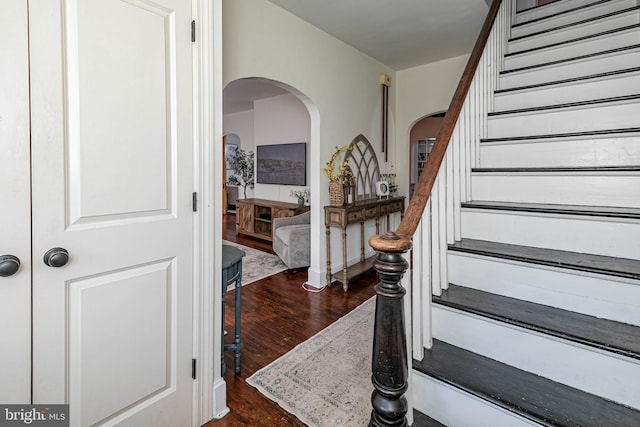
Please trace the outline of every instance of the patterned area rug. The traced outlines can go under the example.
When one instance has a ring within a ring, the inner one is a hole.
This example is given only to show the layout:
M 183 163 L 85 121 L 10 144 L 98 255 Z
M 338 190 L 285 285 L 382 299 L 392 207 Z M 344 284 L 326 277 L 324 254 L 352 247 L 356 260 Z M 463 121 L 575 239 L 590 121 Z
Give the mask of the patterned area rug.
M 272 254 L 251 248 L 229 241 L 223 240 L 223 244 L 234 246 L 244 251 L 246 254 L 242 262 L 242 284 L 243 286 L 269 276 L 283 271 L 287 269 L 286 265 L 283 263 L 277 255 Z
M 316 427 L 367 426 L 371 411 L 370 397 L 373 390 L 371 382 L 371 361 L 375 304 L 375 297 L 372 297 L 357 308 L 269 365 L 263 368 L 247 379 L 248 383 L 255 387 L 266 396 L 297 417 L 307 425 Z

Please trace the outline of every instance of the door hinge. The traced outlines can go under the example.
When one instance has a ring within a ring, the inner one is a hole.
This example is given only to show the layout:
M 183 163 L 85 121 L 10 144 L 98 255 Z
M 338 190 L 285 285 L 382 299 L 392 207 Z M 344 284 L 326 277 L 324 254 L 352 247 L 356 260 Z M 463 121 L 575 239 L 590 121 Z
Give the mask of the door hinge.
M 192 359 L 192 379 L 196 380 L 196 359 Z
M 193 212 L 197 212 L 197 192 L 193 192 L 192 195 L 192 208 Z
M 194 42 L 196 41 L 196 24 L 195 20 L 192 20 L 191 25 L 191 41 Z

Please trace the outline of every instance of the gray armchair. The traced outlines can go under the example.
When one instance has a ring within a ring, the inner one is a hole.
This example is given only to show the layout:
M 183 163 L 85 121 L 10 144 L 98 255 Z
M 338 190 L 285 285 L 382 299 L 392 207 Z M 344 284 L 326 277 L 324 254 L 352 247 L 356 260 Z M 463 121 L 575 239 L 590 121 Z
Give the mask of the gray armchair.
M 310 266 L 310 210 L 305 213 L 291 217 L 279 218 L 273 219 L 272 228 L 273 250 L 285 264 L 289 270 Z

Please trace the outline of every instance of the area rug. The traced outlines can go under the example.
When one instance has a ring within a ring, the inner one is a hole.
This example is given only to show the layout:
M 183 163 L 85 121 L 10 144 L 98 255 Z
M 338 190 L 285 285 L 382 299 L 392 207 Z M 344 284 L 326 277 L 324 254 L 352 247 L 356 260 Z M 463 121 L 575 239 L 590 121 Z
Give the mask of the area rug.
M 242 261 L 242 284 L 243 286 L 277 273 L 281 272 L 287 269 L 286 265 L 282 262 L 278 256 L 229 241 L 223 240 L 223 244 L 234 246 L 242 250 L 246 253 Z
M 306 424 L 313 427 L 368 426 L 371 410 L 370 398 L 373 388 L 371 381 L 371 365 L 375 302 L 374 296 L 351 312 L 275 361 L 253 374 L 247 382 Z

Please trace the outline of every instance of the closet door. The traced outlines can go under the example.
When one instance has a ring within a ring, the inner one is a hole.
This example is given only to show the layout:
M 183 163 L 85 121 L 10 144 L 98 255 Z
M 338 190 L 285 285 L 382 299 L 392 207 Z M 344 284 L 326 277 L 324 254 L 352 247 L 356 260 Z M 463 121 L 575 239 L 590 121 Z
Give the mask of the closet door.
M 31 398 L 31 283 L 30 256 L 31 252 L 30 223 L 29 111 L 27 5 L 23 0 L 1 0 L 0 5 L 0 90 L 0 340 L 0 403 L 29 403 Z M 21 262 L 18 266 L 13 256 Z
M 191 376 L 192 341 L 193 217 L 191 202 L 193 179 L 191 2 L 187 0 L 30 0 L 29 8 L 32 126 L 33 284 L 33 402 L 38 403 L 69 402 L 72 425 L 122 424 L 145 426 L 191 426 L 193 380 Z

